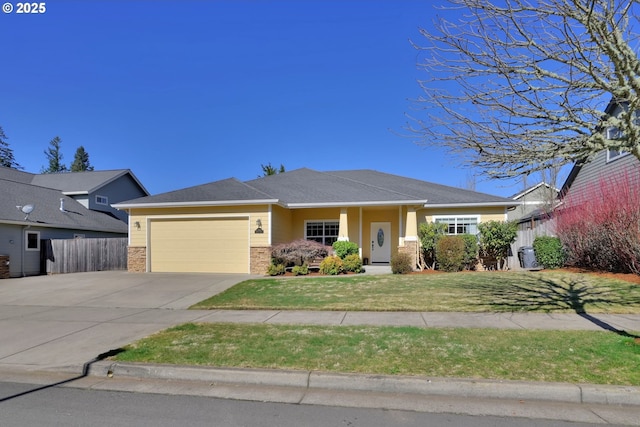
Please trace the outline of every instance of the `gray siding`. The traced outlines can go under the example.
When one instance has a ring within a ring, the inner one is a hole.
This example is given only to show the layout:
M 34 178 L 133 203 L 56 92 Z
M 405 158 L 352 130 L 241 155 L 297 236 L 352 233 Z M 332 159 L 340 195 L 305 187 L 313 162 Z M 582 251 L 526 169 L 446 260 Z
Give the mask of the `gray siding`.
M 522 204 L 517 206 L 512 210 L 508 211 L 508 219 L 509 221 L 521 219 L 536 210 L 546 206 L 550 207 L 557 196 L 557 191 L 545 185 L 541 185 L 518 199 L 513 199 Z
M 27 231 L 36 231 L 40 233 L 40 240 L 47 239 L 73 239 L 75 234 L 80 234 L 88 238 L 117 237 L 127 237 L 126 233 L 110 233 L 80 230 L 48 228 L 33 226 L 29 227 L 18 225 L 0 224 L 0 254 L 10 256 L 10 277 L 17 277 L 35 275 L 41 274 L 41 262 L 40 251 L 25 251 L 24 233 Z
M 129 174 L 126 174 L 102 187 L 98 190 L 89 194 L 88 199 L 88 208 L 92 210 L 108 213 L 127 223 L 128 221 L 128 213 L 115 209 L 110 205 L 124 201 L 146 196 L 146 194 L 131 177 Z M 96 195 L 108 197 L 109 206 L 96 203 Z
M 631 170 L 637 171 L 640 163 L 636 157 L 630 154 L 619 157 L 611 161 L 607 162 L 607 151 L 603 150 L 595 156 L 592 161 L 583 165 L 576 177 L 569 190 L 569 194 L 582 190 L 592 185 L 597 185 L 603 179 Z
M 21 249 L 24 247 L 22 241 L 22 228 L 24 227 L 2 224 L 0 224 L 0 255 L 9 255 L 10 259 L 10 273 L 11 277 L 19 277 L 21 272 L 21 265 L 20 261 L 21 257 Z

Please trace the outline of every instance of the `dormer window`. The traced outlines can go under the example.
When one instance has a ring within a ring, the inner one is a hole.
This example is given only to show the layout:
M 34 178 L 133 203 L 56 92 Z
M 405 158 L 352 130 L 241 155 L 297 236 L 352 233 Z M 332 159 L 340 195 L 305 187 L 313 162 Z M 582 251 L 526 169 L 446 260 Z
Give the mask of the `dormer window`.
M 107 205 L 109 204 L 107 196 L 104 196 L 96 195 L 96 203 L 102 205 Z

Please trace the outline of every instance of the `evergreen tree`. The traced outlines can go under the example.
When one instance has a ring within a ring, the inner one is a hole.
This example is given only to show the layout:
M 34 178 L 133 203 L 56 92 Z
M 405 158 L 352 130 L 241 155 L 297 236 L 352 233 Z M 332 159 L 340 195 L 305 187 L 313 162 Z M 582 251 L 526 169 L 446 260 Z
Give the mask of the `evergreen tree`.
M 71 165 L 70 170 L 71 172 L 92 171 L 94 170 L 94 167 L 90 165 L 89 158 L 89 154 L 85 150 L 83 146 L 77 148 L 75 155 L 73 163 Z
M 6 141 L 7 137 L 4 132 L 0 125 L 0 166 L 2 166 L 17 169 L 22 169 L 22 167 L 16 162 L 13 154 L 13 150 L 9 146 L 9 145 Z
M 272 163 L 268 163 L 267 165 L 262 165 L 261 163 L 261 167 L 263 171 L 263 175 L 261 176 L 267 176 L 274 175 L 276 174 L 285 172 L 285 166 L 281 164 L 279 168 L 280 169 L 278 169 L 270 164 Z
M 44 152 L 48 160 L 49 164 L 48 168 L 42 170 L 42 173 L 54 173 L 67 171 L 67 167 L 62 163 L 63 156 L 60 150 L 61 143 L 61 139 L 56 135 L 49 143 L 50 147 L 46 150 Z

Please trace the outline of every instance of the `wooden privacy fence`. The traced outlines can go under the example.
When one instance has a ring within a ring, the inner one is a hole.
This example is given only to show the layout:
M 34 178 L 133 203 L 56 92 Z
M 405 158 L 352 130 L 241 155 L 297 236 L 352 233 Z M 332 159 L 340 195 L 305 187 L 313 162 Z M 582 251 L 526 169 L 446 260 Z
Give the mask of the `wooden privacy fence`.
M 535 223 L 535 228 L 525 228 L 521 227 L 517 232 L 517 237 L 515 242 L 511 246 L 511 253 L 508 261 L 510 269 L 521 270 L 520 263 L 518 256 L 518 252 L 521 247 L 532 246 L 536 237 L 541 236 L 555 236 L 555 220 L 550 220 L 540 221 Z
M 127 238 L 82 238 L 80 239 L 53 239 L 43 241 L 43 260 L 46 264 L 45 268 L 46 274 L 51 274 L 116 270 L 127 270 Z

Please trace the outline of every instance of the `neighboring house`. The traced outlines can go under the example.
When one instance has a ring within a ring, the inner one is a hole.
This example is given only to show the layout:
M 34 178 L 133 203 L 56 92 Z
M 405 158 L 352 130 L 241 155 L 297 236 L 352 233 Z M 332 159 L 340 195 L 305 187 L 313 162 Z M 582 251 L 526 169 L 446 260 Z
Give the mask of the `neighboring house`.
M 80 172 L 57 174 L 33 174 L 0 166 L 0 242 L 0 278 L 6 273 L 6 265 L 9 261 L 8 276 L 13 277 L 42 274 L 43 270 L 43 241 L 49 239 L 68 239 L 84 237 L 127 237 L 126 217 L 119 211 L 95 202 L 98 197 L 103 195 L 113 201 L 120 201 L 126 198 L 148 195 L 147 191 L 139 183 L 130 171 Z
M 130 170 L 112 170 L 110 171 L 95 171 L 47 174 L 34 175 L 31 184 L 59 190 L 65 195 L 72 197 L 88 209 L 107 213 L 127 223 L 128 217 L 125 213 L 114 208 L 110 205 L 123 201 L 150 195 Z
M 519 203 L 516 207 L 508 212 L 508 221 L 520 221 L 529 218 L 536 216 L 542 211 L 550 212 L 556 202 L 559 190 L 556 188 L 544 182 L 539 183 L 526 189 L 510 198 Z
M 568 200 L 571 195 L 583 193 L 598 186 L 603 182 L 612 181 L 619 179 L 623 179 L 636 182 L 640 175 L 640 161 L 629 152 L 615 149 L 605 149 L 596 154 L 593 158 L 587 161 L 579 161 L 572 168 L 560 192 L 562 200 Z M 612 100 L 605 110 L 606 115 L 617 116 L 627 107 L 627 103 Z M 620 136 L 620 130 L 614 127 L 609 127 L 602 130 L 610 140 L 614 140 Z M 635 117 L 636 124 L 640 126 L 640 119 Z
M 418 228 L 420 223 L 432 221 L 446 223 L 450 234 L 477 233 L 479 223 L 490 220 L 507 220 L 507 209 L 517 204 L 509 199 L 370 170 L 355 170 L 323 172 L 304 168 L 243 182 L 232 178 L 184 189 L 119 203 L 113 207 L 129 212 L 129 270 L 147 272 L 219 272 L 264 274 L 270 263 L 271 246 L 299 239 L 310 239 L 329 245 L 338 240 L 348 240 L 358 244 L 361 256 L 371 264 L 388 264 L 393 254 L 406 251 L 416 260 L 418 252 Z

